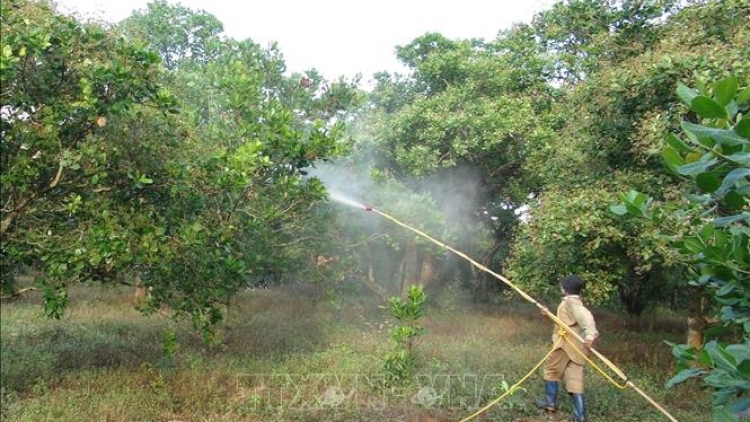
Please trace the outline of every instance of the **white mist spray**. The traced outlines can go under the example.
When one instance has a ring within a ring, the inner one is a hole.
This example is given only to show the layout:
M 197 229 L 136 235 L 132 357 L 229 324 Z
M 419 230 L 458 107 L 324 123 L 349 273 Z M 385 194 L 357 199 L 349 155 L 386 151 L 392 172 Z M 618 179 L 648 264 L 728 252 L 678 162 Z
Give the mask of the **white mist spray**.
M 357 208 L 364 209 L 369 209 L 366 206 L 354 200 L 335 190 L 329 189 L 329 195 L 330 199 L 339 203 Z

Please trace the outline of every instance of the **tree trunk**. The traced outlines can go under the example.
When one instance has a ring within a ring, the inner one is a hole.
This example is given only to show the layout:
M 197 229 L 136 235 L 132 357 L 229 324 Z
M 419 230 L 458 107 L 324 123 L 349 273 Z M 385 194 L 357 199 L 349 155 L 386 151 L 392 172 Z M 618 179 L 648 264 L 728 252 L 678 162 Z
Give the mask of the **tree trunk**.
M 381 285 L 376 282 L 372 277 L 372 272 L 369 272 L 367 277 L 362 278 L 362 284 L 364 285 L 374 293 L 380 297 L 383 301 L 387 301 L 388 298 Z
M 406 244 L 403 262 L 403 276 L 401 284 L 401 296 L 406 297 L 410 286 L 418 282 L 418 252 L 416 243 L 412 241 Z
M 631 265 L 628 271 L 628 276 L 618 284 L 618 294 L 621 302 L 625 308 L 628 314 L 628 327 L 637 328 L 640 324 L 640 318 L 645 308 L 646 302 L 645 293 L 650 274 L 640 274 L 633 270 L 634 267 Z
M 436 263 L 433 255 L 429 252 L 425 252 L 423 257 L 421 269 L 419 278 L 417 283 L 425 287 L 432 281 L 435 276 L 437 272 Z
M 688 310 L 687 327 L 688 325 L 687 336 L 687 344 L 697 350 L 702 349 L 703 343 L 703 335 L 707 322 L 705 314 L 708 302 L 702 294 L 698 293 L 691 300 L 690 306 Z
M 369 257 L 368 268 L 366 276 L 362 278 L 362 283 L 386 302 L 388 299 L 385 290 L 375 279 L 375 263 L 374 252 L 371 246 L 369 249 Z
M 134 280 L 134 287 L 135 285 L 133 296 L 133 302 L 135 306 L 139 306 L 143 304 L 146 300 L 149 295 L 149 291 L 147 287 L 144 286 L 139 274 L 136 274 Z
M 474 301 L 481 303 L 485 303 L 489 301 L 490 295 L 490 275 L 483 271 L 476 274 L 477 286 L 473 294 Z M 485 267 L 490 268 L 492 267 L 492 262 L 495 256 L 499 251 L 503 243 L 498 241 L 482 260 L 481 264 Z

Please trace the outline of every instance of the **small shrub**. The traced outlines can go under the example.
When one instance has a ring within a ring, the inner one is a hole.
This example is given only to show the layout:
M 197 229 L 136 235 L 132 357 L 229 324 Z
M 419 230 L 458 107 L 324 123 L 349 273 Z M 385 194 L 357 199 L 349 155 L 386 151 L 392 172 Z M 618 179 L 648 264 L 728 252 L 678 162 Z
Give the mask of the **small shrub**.
M 386 376 L 386 381 L 390 386 L 401 383 L 413 374 L 415 359 L 413 348 L 414 342 L 417 337 L 423 334 L 424 328 L 418 321 L 424 314 L 423 306 L 426 300 L 426 296 L 422 287 L 412 285 L 409 290 L 406 301 L 396 297 L 391 297 L 389 301 L 389 308 L 392 315 L 404 325 L 396 325 L 391 333 L 391 337 L 395 344 L 393 349 L 386 357 L 383 368 Z

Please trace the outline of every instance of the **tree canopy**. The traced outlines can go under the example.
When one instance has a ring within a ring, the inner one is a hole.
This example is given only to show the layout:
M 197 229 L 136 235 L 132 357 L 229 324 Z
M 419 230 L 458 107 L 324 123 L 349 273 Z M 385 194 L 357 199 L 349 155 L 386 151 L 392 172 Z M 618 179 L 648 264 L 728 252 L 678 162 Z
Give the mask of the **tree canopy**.
M 677 349 L 680 358 L 715 363 L 713 368 L 690 367 L 675 382 L 697 374 L 717 390 L 717 416 L 736 417 L 747 411 L 747 393 L 742 375 L 749 327 L 747 320 L 747 105 L 750 80 L 749 7 L 745 0 L 564 0 L 537 14 L 531 22 L 500 30 L 495 39 L 452 39 L 429 32 L 396 49 L 396 56 L 410 71 L 405 75 L 378 72 L 371 91 L 359 89 L 359 80 L 325 80 L 316 69 L 288 70 L 280 48 L 228 37 L 216 16 L 158 0 L 111 28 L 62 15 L 45 1 L 13 0 L 1 5 L 0 76 L 3 92 L 0 105 L 0 253 L 3 295 L 18 293 L 18 273 L 34 273 L 49 316 L 62 315 L 71 283 L 91 281 L 145 285 L 151 292 L 145 313 L 168 305 L 176 316 L 188 317 L 209 339 L 223 307 L 238 290 L 264 280 L 342 282 L 353 280 L 378 296 L 403 295 L 417 282 L 437 291 L 450 283 L 468 289 L 477 300 L 493 300 L 501 289 L 466 265 L 408 233 L 327 202 L 327 191 L 338 187 L 456 245 L 540 297 L 552 297 L 559 277 L 576 271 L 587 280 L 587 301 L 628 314 L 634 322 L 645 312 L 661 307 L 687 310 L 701 334 Z M 725 331 L 707 330 L 713 312 Z M 729 354 L 735 365 L 723 368 L 721 357 Z

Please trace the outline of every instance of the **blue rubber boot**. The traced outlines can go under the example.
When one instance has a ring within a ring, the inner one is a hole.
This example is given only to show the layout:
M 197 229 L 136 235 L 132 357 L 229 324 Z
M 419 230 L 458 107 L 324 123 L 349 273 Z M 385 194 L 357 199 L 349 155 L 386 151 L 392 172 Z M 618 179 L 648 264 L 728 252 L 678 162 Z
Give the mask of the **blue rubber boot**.
M 573 409 L 572 420 L 576 422 L 585 422 L 585 402 L 583 394 L 570 394 L 573 404 Z
M 539 408 L 549 412 L 555 412 L 557 409 L 556 404 L 558 389 L 558 382 L 546 380 L 545 383 L 545 397 L 536 400 L 536 406 Z

